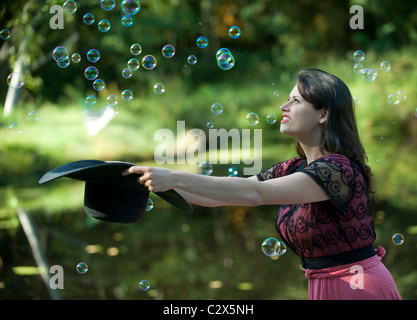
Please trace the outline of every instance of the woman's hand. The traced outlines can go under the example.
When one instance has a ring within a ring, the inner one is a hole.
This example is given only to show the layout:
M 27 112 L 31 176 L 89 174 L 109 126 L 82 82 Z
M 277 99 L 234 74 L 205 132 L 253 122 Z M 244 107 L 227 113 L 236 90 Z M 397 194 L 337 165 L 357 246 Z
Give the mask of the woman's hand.
M 154 192 L 160 192 L 169 190 L 174 188 L 173 174 L 173 170 L 157 167 L 133 166 L 122 172 L 122 175 L 137 174 L 139 175 L 137 181 L 147 187 L 149 191 Z

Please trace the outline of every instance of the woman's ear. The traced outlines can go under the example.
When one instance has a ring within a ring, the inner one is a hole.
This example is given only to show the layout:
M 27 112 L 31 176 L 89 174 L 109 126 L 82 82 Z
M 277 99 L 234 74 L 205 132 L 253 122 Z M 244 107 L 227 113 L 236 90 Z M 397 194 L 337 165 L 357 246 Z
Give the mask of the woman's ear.
M 320 124 L 324 124 L 328 119 L 328 110 L 327 108 L 323 108 L 320 116 L 319 122 Z

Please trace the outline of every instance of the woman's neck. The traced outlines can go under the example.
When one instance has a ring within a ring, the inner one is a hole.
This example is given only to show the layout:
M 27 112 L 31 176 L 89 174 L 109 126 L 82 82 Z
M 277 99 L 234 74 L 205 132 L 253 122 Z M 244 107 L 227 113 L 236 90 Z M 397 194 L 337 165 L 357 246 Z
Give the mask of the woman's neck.
M 307 145 L 300 142 L 300 145 L 303 150 L 305 155 L 306 155 L 308 165 L 309 164 L 319 158 L 331 153 L 321 147 L 317 145 L 312 145 L 314 146 Z

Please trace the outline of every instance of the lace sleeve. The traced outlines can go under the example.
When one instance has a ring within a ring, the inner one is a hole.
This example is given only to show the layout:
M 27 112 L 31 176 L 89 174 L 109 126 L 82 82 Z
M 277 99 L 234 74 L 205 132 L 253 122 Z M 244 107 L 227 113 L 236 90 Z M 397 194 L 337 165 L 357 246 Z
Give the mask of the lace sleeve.
M 258 174 L 257 175 L 258 180 L 263 181 L 280 177 L 287 175 L 294 172 L 298 167 L 303 160 L 301 157 L 297 157 L 280 163 L 278 163 L 271 167 L 263 171 Z

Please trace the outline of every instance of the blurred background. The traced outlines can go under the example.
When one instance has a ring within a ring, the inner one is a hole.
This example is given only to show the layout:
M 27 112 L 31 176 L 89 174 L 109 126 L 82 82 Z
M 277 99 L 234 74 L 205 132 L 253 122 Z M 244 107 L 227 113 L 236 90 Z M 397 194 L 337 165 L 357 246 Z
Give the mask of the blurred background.
M 298 257 L 290 251 L 273 259 L 262 253 L 261 245 L 266 238 L 277 237 L 274 224 L 278 208 L 273 206 L 206 208 L 195 206 L 193 214 L 186 214 L 151 196 L 154 206 L 139 223 L 127 225 L 106 223 L 89 218 L 83 211 L 83 183 L 69 179 L 61 179 L 46 185 L 36 183 L 44 173 L 65 163 L 82 159 L 117 160 L 154 166 L 155 132 L 165 127 L 176 133 L 178 120 L 185 121 L 186 129 L 199 128 L 208 134 L 207 123 L 211 121 L 215 128 L 262 129 L 262 161 L 264 169 L 295 156 L 294 140 L 279 134 L 279 122 L 267 122 L 267 114 L 281 115 L 279 106 L 285 102 L 295 83 L 294 76 L 300 69 L 308 67 L 320 68 L 336 75 L 346 82 L 355 98 L 358 126 L 374 175 L 376 192 L 371 197 L 377 235 L 376 245 L 383 245 L 387 251 L 383 261 L 391 272 L 404 299 L 415 299 L 417 295 L 417 150 L 416 60 L 417 50 L 417 5 L 416 1 L 326 0 L 258 1 L 194 0 L 140 0 L 140 12 L 132 16 L 131 26 L 118 0 L 112 9 L 112 1 L 78 1 L 65 3 L 62 29 L 51 28 L 60 16 L 51 7 L 64 5 L 64 1 L 7 0 L 0 3 L 0 27 L 1 31 L 0 48 L 0 100 L 3 107 L 0 125 L 0 299 L 19 299 L 308 299 L 307 282 Z M 145 55 L 153 55 L 158 63 L 154 69 L 146 70 L 142 65 L 126 79 L 122 73 L 130 59 L 135 58 L 140 62 Z M 64 273 L 64 290 L 50 290 L 51 265 L 61 265 Z M 224 70 L 217 65 L 216 54 L 220 48 L 228 48 L 236 61 L 232 69 Z M 83 73 L 88 66 L 96 66 L 105 88 L 97 92 Z M 363 7 L 363 29 L 351 29 L 352 5 Z M 213 175 L 226 176 L 231 165 L 243 176 L 242 164 L 213 164 Z M 53 50 L 63 45 L 69 53 L 68 63 L 58 64 L 53 58 Z M 170 168 L 199 172 L 198 164 L 166 164 Z M 250 111 L 259 115 L 259 123 L 252 127 L 244 118 Z M 86 59 L 90 48 L 100 51 L 100 59 L 93 63 Z M 168 59 L 161 50 L 167 43 L 175 47 L 175 55 Z M 224 111 L 217 116 L 210 111 L 213 103 L 221 103 Z M 79 261 L 88 264 L 88 271 L 82 275 L 75 269 Z M 99 20 L 109 20 L 110 28 L 106 33 L 99 30 Z M 242 34 L 235 38 L 228 35 L 231 26 L 238 26 Z M 130 52 L 131 44 L 140 44 L 142 51 L 137 57 Z M 90 26 L 82 20 L 86 13 L 93 13 L 95 20 Z M 365 53 L 365 60 L 355 62 L 354 53 L 359 49 Z M 201 49 L 195 41 L 201 36 L 207 37 L 207 46 Z M 150 288 L 144 292 L 138 288 L 141 280 L 149 280 Z M 391 238 L 397 233 L 403 234 L 403 244 L 395 244 Z M 134 97 L 128 102 L 121 97 L 124 90 L 130 90 Z M 377 72 L 360 73 L 357 64 Z M 110 95 L 116 95 L 117 104 L 107 102 Z M 163 83 L 163 91 L 154 90 L 155 83 Z M 194 65 L 187 61 L 191 54 L 198 60 Z M 82 61 L 76 62 L 74 53 L 79 53 Z

